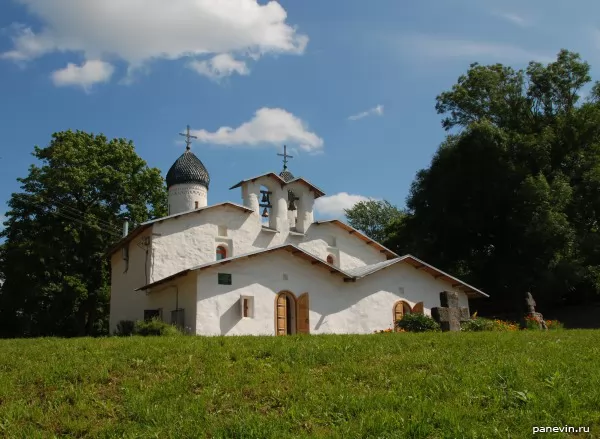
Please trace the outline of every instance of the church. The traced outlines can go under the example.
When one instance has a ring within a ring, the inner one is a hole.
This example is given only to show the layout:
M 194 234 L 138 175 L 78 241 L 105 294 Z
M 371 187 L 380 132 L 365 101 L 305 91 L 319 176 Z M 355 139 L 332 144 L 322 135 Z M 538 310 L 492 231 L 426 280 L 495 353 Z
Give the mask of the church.
M 186 149 L 165 175 L 168 191 L 168 216 L 145 222 L 130 231 L 125 223 L 123 237 L 109 252 L 111 268 L 110 328 L 112 334 L 120 321 L 159 318 L 196 335 L 275 335 L 341 333 L 368 333 L 393 327 L 395 321 L 410 313 L 431 314 L 431 309 L 440 306 L 440 292 L 449 291 L 458 293 L 460 307 L 468 307 L 469 300 L 488 296 L 480 290 L 410 255 L 398 255 L 338 219 L 314 221 L 314 202 L 326 193 L 303 177 L 295 177 L 287 165 L 289 156 L 284 147 L 284 164 L 281 173 L 270 172 L 236 182 L 230 190 L 241 190 L 242 203 L 224 202 L 210 205 L 208 201 L 210 176 L 202 161 L 191 151 L 188 127 Z

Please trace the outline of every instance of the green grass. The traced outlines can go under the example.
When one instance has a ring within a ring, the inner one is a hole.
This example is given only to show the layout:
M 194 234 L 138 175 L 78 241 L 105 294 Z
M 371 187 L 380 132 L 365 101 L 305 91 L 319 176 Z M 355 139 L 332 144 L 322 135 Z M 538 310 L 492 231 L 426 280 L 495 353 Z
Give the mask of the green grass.
M 589 426 L 591 434 L 576 437 L 600 437 L 600 331 L 575 330 L 550 332 L 385 334 L 358 336 L 238 337 L 142 337 L 87 339 L 0 340 L 0 437 L 31 438 L 65 437 L 250 438 L 335 437 L 350 438 L 532 438 L 532 426 Z M 570 437 L 565 434 L 539 434 L 534 437 Z

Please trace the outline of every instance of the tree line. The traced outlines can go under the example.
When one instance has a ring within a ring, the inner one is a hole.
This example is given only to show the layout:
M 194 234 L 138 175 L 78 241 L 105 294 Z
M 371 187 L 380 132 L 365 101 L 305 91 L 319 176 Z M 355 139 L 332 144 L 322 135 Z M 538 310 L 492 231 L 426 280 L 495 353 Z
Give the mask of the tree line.
M 397 253 L 410 253 L 478 287 L 489 294 L 488 307 L 497 312 L 519 309 L 525 292 L 531 292 L 540 305 L 547 307 L 586 303 L 600 299 L 600 83 L 591 81 L 589 64 L 581 60 L 578 54 L 561 49 L 555 61 L 545 65 L 532 61 L 525 70 L 517 70 L 501 64 L 487 65 L 472 64 L 452 88 L 437 97 L 436 111 L 443 116 L 442 125 L 448 134 L 433 158 L 429 167 L 418 172 L 411 186 L 405 209 L 374 201 L 361 203 L 346 212 L 350 224 L 371 234 Z M 372 224 L 378 217 L 383 221 L 374 229 Z M 382 209 L 388 211 L 387 215 L 379 216 Z
M 427 168 L 418 172 L 402 210 L 386 201 L 362 201 L 346 212 L 349 223 L 400 254 L 410 253 L 490 293 L 489 304 L 498 310 L 518 307 L 525 292 L 532 292 L 539 304 L 551 306 L 598 300 L 600 291 L 600 84 L 591 80 L 590 67 L 578 54 L 562 50 L 551 64 L 532 63 L 520 71 L 501 64 L 487 65 L 472 64 L 451 89 L 438 95 L 436 107 L 447 135 Z M 108 328 L 110 269 L 105 251 L 119 239 L 125 216 L 135 223 L 166 215 L 166 189 L 159 169 L 151 168 L 138 156 L 132 142 L 78 131 L 55 132 L 47 148 L 34 147 L 33 155 L 38 162 L 30 167 L 28 177 L 18 179 L 22 191 L 12 194 L 0 239 L 0 337 L 106 335 Z

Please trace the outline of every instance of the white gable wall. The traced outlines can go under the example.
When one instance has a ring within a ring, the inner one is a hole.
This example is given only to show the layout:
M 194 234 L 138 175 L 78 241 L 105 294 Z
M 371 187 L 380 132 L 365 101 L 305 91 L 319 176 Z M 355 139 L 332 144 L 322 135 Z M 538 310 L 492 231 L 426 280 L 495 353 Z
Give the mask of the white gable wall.
M 150 277 L 153 282 L 178 272 L 216 259 L 215 253 L 217 245 L 225 245 L 228 250 L 228 256 L 234 256 L 288 243 L 296 245 L 324 261 L 331 252 L 335 257 L 335 265 L 343 269 L 348 269 L 372 264 L 386 260 L 386 256 L 376 249 L 344 230 L 332 224 L 312 224 L 304 236 L 294 235 L 286 231 L 277 233 L 263 230 L 257 213 L 247 213 L 230 206 L 219 206 L 210 209 L 155 223 L 152 250 L 152 267 Z M 227 239 L 221 239 L 218 235 L 219 225 L 227 227 Z M 331 246 L 333 239 L 336 246 Z
M 202 335 L 275 335 L 275 296 L 282 291 L 291 291 L 297 298 L 304 292 L 309 292 L 310 318 L 310 332 L 314 334 L 327 333 L 367 333 L 393 327 L 393 306 L 399 300 L 406 300 L 411 306 L 423 300 L 426 314 L 430 314 L 431 307 L 440 306 L 439 293 L 444 290 L 451 291 L 450 285 L 410 266 L 400 263 L 356 282 L 343 282 L 343 278 L 322 267 L 293 256 L 284 250 L 266 255 L 254 257 L 197 272 L 197 310 L 196 333 Z M 254 318 L 241 318 L 240 296 L 252 296 L 254 301 Z M 232 285 L 217 285 L 218 272 L 232 274 Z M 459 293 L 461 306 L 469 306 L 465 293 Z
M 312 224 L 306 234 L 306 239 L 298 246 L 321 259 L 326 260 L 327 254 L 332 253 L 335 257 L 336 251 L 339 256 L 339 262 L 337 257 L 335 265 L 343 270 L 374 264 L 387 260 L 386 256 L 377 249 L 367 244 L 359 238 L 334 224 L 326 223 Z M 331 247 L 333 238 L 335 241 L 335 247 Z
M 220 206 L 211 209 L 185 215 L 154 224 L 155 234 L 153 241 L 152 262 L 152 273 L 151 278 L 153 282 L 178 272 L 216 259 L 216 247 L 220 244 L 225 244 L 228 251 L 228 256 L 234 256 L 248 251 L 247 248 L 254 248 L 253 244 L 260 230 L 260 225 L 256 216 L 250 213 L 246 213 L 230 206 Z M 219 225 L 227 228 L 227 239 L 223 240 L 218 238 Z

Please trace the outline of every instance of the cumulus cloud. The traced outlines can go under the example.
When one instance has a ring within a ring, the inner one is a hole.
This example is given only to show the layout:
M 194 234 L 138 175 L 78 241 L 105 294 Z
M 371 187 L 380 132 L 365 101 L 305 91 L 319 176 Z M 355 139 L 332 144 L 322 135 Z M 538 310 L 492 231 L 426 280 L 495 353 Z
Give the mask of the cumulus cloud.
M 378 105 L 375 107 L 370 109 L 354 115 L 348 117 L 349 120 L 358 120 L 371 115 L 382 116 L 384 112 L 384 108 L 383 105 Z
M 291 113 L 281 108 L 262 108 L 257 110 L 252 119 L 235 128 L 225 126 L 218 128 L 215 132 L 210 132 L 204 129 L 192 131 L 199 141 L 221 145 L 249 146 L 272 145 L 279 147 L 284 144 L 296 145 L 301 149 L 308 152 L 313 152 L 321 149 L 324 143 L 323 139 L 313 132 L 309 131 L 307 124 Z
M 237 60 L 229 54 L 219 54 L 212 58 L 213 59 L 203 61 L 195 60 L 189 63 L 189 67 L 198 73 L 214 80 L 218 80 L 224 77 L 232 75 L 234 73 L 241 75 L 249 75 L 249 70 L 245 62 Z
M 349 194 L 344 192 L 343 192 L 329 196 L 324 196 L 315 200 L 315 209 L 321 217 L 338 218 L 345 216 L 344 210 L 352 207 L 357 203 L 363 201 L 368 201 L 370 198 L 360 195 Z
M 309 37 L 299 33 L 296 29 L 287 23 L 287 13 L 279 3 L 272 1 L 266 4 L 259 4 L 257 0 L 179 0 L 175 2 L 160 0 L 137 0 L 133 1 L 113 0 L 92 1 L 70 0 L 14 0 L 25 6 L 30 13 L 40 20 L 43 26 L 39 30 L 20 24 L 12 25 L 13 48 L 1 55 L 5 58 L 23 62 L 54 52 L 72 52 L 81 54 L 88 60 L 106 60 L 110 57 L 125 61 L 133 70 L 157 59 L 175 60 L 184 58 L 207 63 L 196 65 L 196 70 L 203 74 L 209 72 L 223 76 L 228 72 L 241 74 L 245 68 L 233 56 L 256 59 L 266 54 L 303 54 Z
M 70 63 L 63 69 L 53 72 L 51 76 L 53 83 L 57 86 L 79 86 L 86 90 L 96 83 L 107 82 L 111 77 L 114 72 L 114 68 L 111 64 L 98 60 L 91 60 L 85 62 L 80 66 Z

